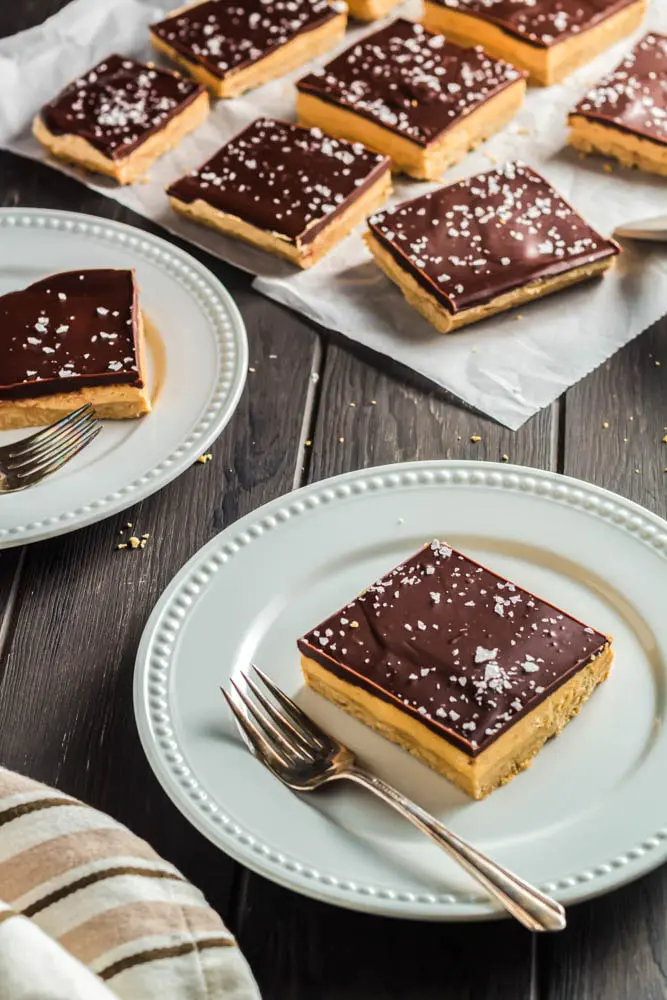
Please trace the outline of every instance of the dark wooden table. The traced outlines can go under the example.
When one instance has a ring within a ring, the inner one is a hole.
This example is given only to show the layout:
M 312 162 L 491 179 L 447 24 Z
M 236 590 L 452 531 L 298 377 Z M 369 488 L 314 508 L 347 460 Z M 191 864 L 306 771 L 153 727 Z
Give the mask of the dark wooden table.
M 135 729 L 131 696 L 134 659 L 141 632 L 154 603 L 175 573 L 209 538 L 242 515 L 293 487 L 344 471 L 388 462 L 434 458 L 500 459 L 566 473 L 606 486 L 666 516 L 667 446 L 661 442 L 667 423 L 667 321 L 654 326 L 514 434 L 466 411 L 415 378 L 253 293 L 247 276 L 189 247 L 226 283 L 242 311 L 249 335 L 251 364 L 247 387 L 232 421 L 212 449 L 213 461 L 193 467 L 163 491 L 115 518 L 62 538 L 0 553 L 0 763 L 62 788 L 125 822 L 200 886 L 238 937 L 267 1000 L 651 1000 L 667 999 L 667 870 L 661 870 L 609 896 L 571 909 L 569 930 L 555 938 L 536 938 L 508 922 L 467 926 L 409 923 L 355 914 L 305 899 L 256 877 L 219 852 L 188 825 L 161 790 L 144 757 Z M 143 219 L 47 168 L 0 152 L 0 204 L 65 208 L 116 219 L 165 235 Z M 30 26 L 64 6 L 64 0 L 6 0 L 0 6 L 0 36 Z M 117 552 L 118 531 L 128 519 L 152 538 L 144 551 Z

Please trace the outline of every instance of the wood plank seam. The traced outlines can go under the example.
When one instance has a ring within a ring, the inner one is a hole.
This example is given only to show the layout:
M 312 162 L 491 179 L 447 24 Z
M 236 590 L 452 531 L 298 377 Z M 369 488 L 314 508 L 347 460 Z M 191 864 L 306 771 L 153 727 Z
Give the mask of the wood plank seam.
M 552 466 L 553 470 L 563 474 L 565 468 L 566 426 L 566 394 L 564 393 L 561 397 L 552 404 L 552 414 L 553 418 L 552 429 L 552 439 L 554 443 L 552 454 Z
M 24 546 L 20 552 L 16 567 L 15 568 L 7 599 L 0 621 L 0 686 L 4 677 L 4 649 L 11 631 L 11 624 L 18 599 L 19 589 L 26 557 L 26 549 Z
M 310 379 L 305 402 L 301 431 L 297 451 L 293 482 L 293 489 L 297 489 L 308 483 L 312 450 L 311 444 L 306 442 L 312 442 L 319 413 L 322 379 L 326 363 L 327 349 L 321 337 L 318 336 L 313 354 Z

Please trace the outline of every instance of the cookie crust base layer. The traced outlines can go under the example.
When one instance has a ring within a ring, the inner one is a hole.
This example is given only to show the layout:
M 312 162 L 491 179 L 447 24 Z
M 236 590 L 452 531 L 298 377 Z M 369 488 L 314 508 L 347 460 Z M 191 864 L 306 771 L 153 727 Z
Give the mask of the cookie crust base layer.
M 589 29 L 548 47 L 538 46 L 527 42 L 478 17 L 445 7 L 431 0 L 425 0 L 422 22 L 428 30 L 444 34 L 452 41 L 464 46 L 481 45 L 489 54 L 503 59 L 528 71 L 533 82 L 548 85 L 558 82 L 639 27 L 646 10 L 646 0 L 637 0 Z
M 391 193 L 391 173 L 387 170 L 363 195 L 354 199 L 350 205 L 328 225 L 309 243 L 292 242 L 276 233 L 261 229 L 236 216 L 222 212 L 200 198 L 189 204 L 170 195 L 169 200 L 173 209 L 194 221 L 211 227 L 225 234 L 241 240 L 268 252 L 286 259 L 305 269 L 316 263 L 371 214 L 385 203 Z
M 127 157 L 115 160 L 106 156 L 85 139 L 74 134 L 55 134 L 50 131 L 39 114 L 33 121 L 33 133 L 39 142 L 56 158 L 72 163 L 89 171 L 100 173 L 114 178 L 121 185 L 130 184 L 142 177 L 157 159 L 178 145 L 186 135 L 198 128 L 208 115 L 209 107 L 208 93 L 203 92 L 181 112 L 170 119 L 163 129 L 151 135 Z
M 417 179 L 438 180 L 448 167 L 458 162 L 471 150 L 501 129 L 512 119 L 522 105 L 526 89 L 525 80 L 520 79 L 506 87 L 441 134 L 436 140 L 424 147 L 352 111 L 304 92 L 297 91 L 297 113 L 299 123 L 307 127 L 318 127 L 328 134 L 340 138 L 361 142 L 374 151 L 390 157 L 394 171 L 401 171 Z
M 88 386 L 68 392 L 29 398 L 0 400 L 0 430 L 6 430 L 37 426 L 45 426 L 58 420 L 87 403 L 94 405 L 96 416 L 102 419 L 130 419 L 140 417 L 151 411 L 151 404 L 147 389 L 125 384 L 117 385 Z M 145 347 L 145 327 L 150 325 L 148 320 L 140 314 L 137 333 L 137 354 L 139 371 L 145 384 L 143 359 Z
M 625 166 L 634 167 L 647 172 L 667 175 L 667 145 L 600 122 L 592 121 L 584 116 L 572 114 L 569 118 L 568 144 L 585 153 L 594 153 L 612 157 Z
M 344 37 L 348 15 L 343 13 L 328 20 L 318 27 L 295 36 L 292 40 L 249 65 L 219 77 L 197 63 L 190 60 L 151 31 L 151 40 L 153 47 L 184 68 L 191 77 L 208 88 L 215 97 L 222 98 L 232 98 L 288 73 L 329 50 Z M 198 4 L 192 4 L 180 9 L 185 10 Z M 179 12 L 174 10 L 170 16 Z
M 601 274 L 612 266 L 614 258 L 612 257 L 579 266 L 561 274 L 531 282 L 521 287 L 501 294 L 484 303 L 452 313 L 418 283 L 412 275 L 401 267 L 392 256 L 368 230 L 363 237 L 377 264 L 387 277 L 398 286 L 407 302 L 441 333 L 450 333 L 462 327 L 481 320 L 500 312 L 508 310 Z
M 526 769 L 548 740 L 559 734 L 568 722 L 576 716 L 597 685 L 607 678 L 611 668 L 614 652 L 609 644 L 597 657 L 507 730 L 485 750 L 475 757 L 469 756 L 443 738 L 439 737 L 413 716 L 387 701 L 374 697 L 365 689 L 342 680 L 308 657 L 302 655 L 301 664 L 306 684 L 313 690 L 380 734 L 401 747 L 452 782 L 474 799 L 482 799 Z

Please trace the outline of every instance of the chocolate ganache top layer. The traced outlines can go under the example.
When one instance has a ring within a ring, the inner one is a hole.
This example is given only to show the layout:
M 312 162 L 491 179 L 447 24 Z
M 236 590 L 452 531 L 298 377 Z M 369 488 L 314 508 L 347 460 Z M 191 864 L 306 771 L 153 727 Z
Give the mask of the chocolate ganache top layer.
M 618 244 L 599 235 L 564 201 L 544 178 L 525 165 L 510 163 L 484 174 L 460 181 L 371 216 L 368 223 L 371 233 L 404 270 L 408 271 L 422 287 L 453 313 L 491 300 L 499 295 L 538 279 L 566 272 L 579 266 L 620 253 Z
M 380 125 L 422 146 L 427 145 L 489 98 L 526 75 L 504 61 L 490 56 L 479 47 L 464 49 L 406 19 L 398 19 L 380 30 L 365 37 L 327 64 L 320 74 L 311 73 L 298 82 L 297 87 L 303 93 L 339 105 Z
M 42 121 L 53 134 L 72 134 L 84 139 L 110 159 L 117 160 L 128 156 L 151 135 L 161 129 L 196 98 L 205 88 L 175 73 L 143 64 L 119 55 L 111 55 L 83 76 L 74 81 L 41 110 Z
M 512 725 L 601 652 L 608 643 L 608 638 L 437 540 L 400 565 L 342 609 L 298 641 L 301 652 L 350 683 L 362 686 L 378 697 L 395 703 L 470 756 L 479 754 Z
M 301 34 L 319 27 L 327 21 L 346 11 L 346 5 L 325 0 L 216 0 L 207 1 L 180 11 L 151 26 L 152 33 L 186 59 L 200 65 L 214 76 L 220 79 L 261 59 Z
M 138 319 L 137 291 L 133 270 L 95 269 L 61 273 L 41 280 L 24 289 L 0 296 L 0 399 L 26 398 L 76 390 L 86 386 L 126 384 L 143 387 L 139 370 L 135 337 Z
M 636 0 L 433 0 L 431 1 L 463 14 L 470 15 L 492 23 L 505 32 L 519 38 L 524 42 L 543 48 L 564 42 L 569 38 L 591 28 Z
M 576 107 L 573 114 L 613 126 L 627 132 L 640 134 L 663 144 L 667 143 L 667 36 L 651 32 L 644 37 L 624 60 L 589 91 Z
M 231 140 L 201 167 L 174 183 L 167 193 L 188 204 L 199 198 L 221 211 L 240 218 L 261 229 L 279 234 L 289 240 L 307 244 L 349 204 L 350 200 L 359 196 L 390 167 L 389 159 L 371 152 L 362 145 L 325 136 L 318 128 L 307 129 L 284 121 L 260 118 Z

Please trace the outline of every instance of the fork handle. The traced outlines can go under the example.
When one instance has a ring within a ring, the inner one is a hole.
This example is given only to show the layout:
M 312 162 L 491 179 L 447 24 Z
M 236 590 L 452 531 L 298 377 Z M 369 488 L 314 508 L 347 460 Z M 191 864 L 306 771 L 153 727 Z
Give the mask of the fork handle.
M 432 816 L 397 790 L 375 775 L 357 767 L 353 767 L 340 773 L 340 777 L 346 778 L 366 788 L 391 806 L 431 839 L 456 861 L 521 923 L 531 931 L 556 931 L 564 929 L 566 925 L 565 911 L 562 905 L 493 861 L 450 831 Z

